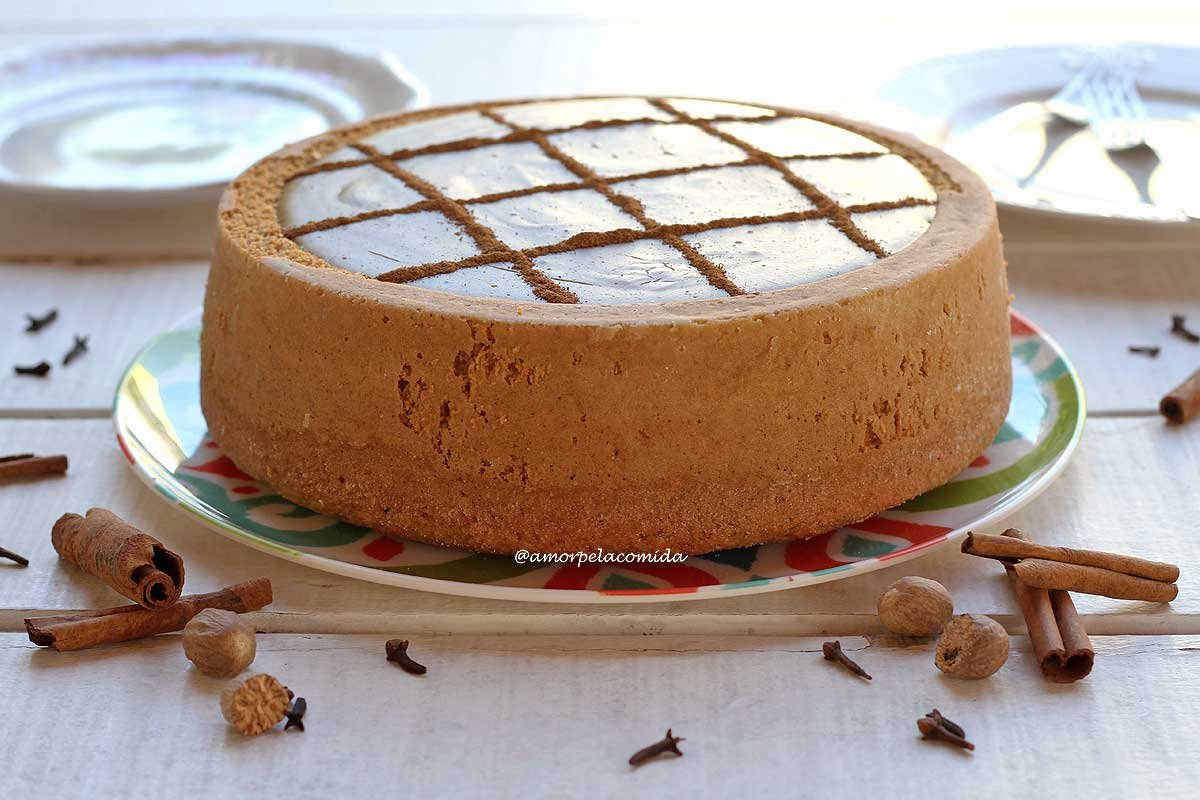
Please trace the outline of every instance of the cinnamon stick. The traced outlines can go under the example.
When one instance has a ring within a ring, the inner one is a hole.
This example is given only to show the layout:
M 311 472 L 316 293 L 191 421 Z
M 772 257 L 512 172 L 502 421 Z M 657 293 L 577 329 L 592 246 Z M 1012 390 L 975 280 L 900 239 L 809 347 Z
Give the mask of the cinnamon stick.
M 0 457 L 0 479 L 21 476 L 56 474 L 66 473 L 68 467 L 68 459 L 66 455 L 36 456 L 32 454 L 20 454 L 18 455 Z
M 1008 535 L 998 536 L 970 532 L 963 541 L 962 552 L 973 555 L 1002 559 L 1036 558 L 1063 563 L 1097 567 L 1133 576 L 1169 583 L 1177 581 L 1180 571 L 1177 565 L 1113 553 L 1042 545 L 1027 539 L 1021 539 Z
M 181 597 L 174 605 L 164 609 L 152 610 L 136 605 L 82 612 L 78 614 L 24 619 L 30 642 L 62 652 L 78 650 L 98 645 L 133 640 L 182 629 L 195 615 L 206 609 L 213 608 L 243 613 L 259 610 L 272 602 L 272 587 L 268 578 L 259 578 L 209 593 Z
M 1159 408 L 1162 415 L 1170 422 L 1176 424 L 1183 424 L 1200 413 L 1200 370 L 1198 370 L 1187 379 L 1161 399 Z
M 54 524 L 51 535 L 53 546 L 61 557 L 102 580 L 117 592 L 149 609 L 161 609 L 171 606 L 179 599 L 184 581 L 184 565 L 181 557 L 165 548 L 158 540 L 141 531 L 106 509 L 92 508 L 83 517 L 72 513 L 65 514 Z
M 1070 683 L 1086 677 L 1094 665 L 1094 650 L 1069 593 L 1060 590 L 1050 591 L 1029 586 L 1022 581 L 1010 565 L 1005 566 L 1026 623 L 1027 630 L 1043 675 L 1056 683 Z M 1008 529 L 1003 537 L 1025 542 L 1030 541 L 1026 535 L 1017 529 Z
M 1011 567 L 1024 583 L 1037 588 L 1065 590 L 1122 599 L 1152 602 L 1171 602 L 1178 596 L 1177 584 L 1150 580 L 1096 567 L 1055 562 L 1042 559 L 1024 559 Z

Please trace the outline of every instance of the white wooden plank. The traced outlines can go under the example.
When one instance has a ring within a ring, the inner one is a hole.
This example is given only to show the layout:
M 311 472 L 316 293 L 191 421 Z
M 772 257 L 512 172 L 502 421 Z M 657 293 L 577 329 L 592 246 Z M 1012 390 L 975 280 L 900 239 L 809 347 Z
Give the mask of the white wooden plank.
M 1200 699 L 1200 637 L 1096 637 L 1097 667 L 1087 680 L 1067 687 L 1048 684 L 1035 672 L 1025 639 L 1013 639 L 1014 653 L 1003 670 L 983 682 L 946 679 L 932 665 L 931 648 L 846 638 L 842 644 L 876 676 L 870 685 L 821 660 L 821 638 L 709 637 L 437 637 L 413 639 L 412 650 L 430 669 L 422 679 L 404 673 L 383 659 L 383 636 L 259 635 L 255 670 L 273 673 L 308 701 L 305 733 L 278 730 L 250 740 L 230 731 L 221 718 L 217 698 L 222 683 L 196 674 L 185 661 L 177 637 L 69 654 L 38 651 L 16 634 L 0 635 L 0 692 L 6 698 L 5 765 L 0 781 L 3 796 L 113 797 L 158 790 L 189 798 L 265 795 L 285 797 L 489 797 L 840 796 L 881 798 L 946 797 L 1194 797 L 1200 732 L 1192 714 Z M 920 739 L 914 721 L 934 707 L 962 725 L 978 748 L 970 753 Z M 683 756 L 631 769 L 626 762 L 631 752 L 660 738 L 667 726 L 683 737 Z
M 117 380 L 137 352 L 154 336 L 170 328 L 183 316 L 201 307 L 208 264 L 197 262 L 168 262 L 121 265 L 0 264 L 0 324 L 4 331 L 0 348 L 0 417 L 22 409 L 79 411 L 110 408 Z M 53 307 L 59 310 L 58 320 L 35 334 L 24 333 L 26 313 L 41 315 Z M 52 370 L 46 378 L 22 377 L 12 374 L 13 364 L 35 364 L 42 360 L 52 363 Z M 64 368 L 60 361 L 73 342 L 73 334 L 89 336 L 89 352 Z
M 1078 223 L 1048 223 L 1040 217 L 1008 214 L 1002 216 L 1010 287 L 1015 306 L 1058 341 L 1080 372 L 1090 411 L 1102 413 L 1131 409 L 1154 411 L 1161 397 L 1200 366 L 1200 346 L 1169 334 L 1172 313 L 1186 314 L 1192 327 L 1200 331 L 1200 231 L 1160 231 L 1114 226 L 1088 227 Z M 1161 346 L 1158 358 L 1128 353 L 1129 345 Z
M 58 562 L 49 542 L 50 525 L 62 513 L 102 504 L 157 535 L 187 560 L 188 591 L 204 591 L 261 575 L 272 578 L 276 600 L 260 623 L 268 630 L 305 632 L 376 632 L 402 628 L 418 633 L 598 633 L 858 634 L 881 631 L 874 613 L 876 598 L 889 583 L 906 574 L 920 574 L 942 581 L 953 593 L 959 610 L 994 615 L 1015 632 L 1022 624 L 1001 571 L 989 561 L 962 555 L 951 545 L 920 559 L 863 576 L 807 588 L 727 600 L 644 605 L 566 606 L 466 599 L 380 586 L 300 567 L 247 548 L 211 532 L 140 484 L 120 456 L 105 420 L 44 421 L 0 421 L 0 450 L 70 453 L 73 468 L 67 477 L 0 486 L 0 507 L 9 523 L 0 528 L 0 544 L 27 555 L 33 563 L 26 569 L 0 567 L 0 630 L 22 630 L 21 619 L 34 611 L 106 607 L 121 600 L 96 581 Z M 1150 605 L 1077 595 L 1077 604 L 1094 633 L 1200 633 L 1200 596 L 1188 588 L 1200 570 L 1200 542 L 1194 534 L 1194 520 L 1200 517 L 1200 498 L 1189 485 L 1200 455 L 1200 426 L 1173 430 L 1152 419 L 1091 420 L 1075 460 L 1043 496 L 1007 522 L 988 526 L 994 532 L 1014 523 L 1045 543 L 1111 550 L 1179 563 L 1183 572 L 1181 597 L 1171 605 Z

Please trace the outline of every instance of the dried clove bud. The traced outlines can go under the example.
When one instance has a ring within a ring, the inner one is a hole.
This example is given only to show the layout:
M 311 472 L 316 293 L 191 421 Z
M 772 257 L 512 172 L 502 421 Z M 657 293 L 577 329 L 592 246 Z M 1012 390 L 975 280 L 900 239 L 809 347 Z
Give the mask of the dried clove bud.
M 408 673 L 418 675 L 424 675 L 428 669 L 414 660 L 408 655 L 407 650 L 409 644 L 408 640 L 393 639 L 386 642 L 385 647 L 386 657 L 388 661 L 396 663 Z
M 23 567 L 28 566 L 29 562 L 27 558 L 0 546 L 0 558 L 10 560 Z
M 290 709 L 284 712 L 287 720 L 283 730 L 297 728 L 300 732 L 304 732 L 305 728 L 303 721 L 304 714 L 306 713 L 306 700 L 302 697 L 297 697 L 293 702 Z M 293 694 L 289 689 L 289 695 Z
M 50 371 L 51 367 L 49 363 L 44 360 L 35 365 L 29 366 L 14 365 L 14 372 L 18 375 L 41 377 L 45 377 Z
M 826 660 L 833 661 L 841 664 L 851 672 L 869 681 L 872 680 L 872 676 L 865 671 L 862 667 L 845 654 L 841 647 L 839 640 L 829 642 L 825 642 L 822 646 L 823 655 Z
M 1170 332 L 1192 343 L 1200 343 L 1200 336 L 1186 327 L 1186 316 L 1179 314 L 1173 314 L 1171 317 L 1171 327 Z
M 965 738 L 965 730 L 960 726 L 942 715 L 940 711 L 936 708 L 924 715 L 957 736 Z
M 1128 352 L 1132 354 L 1139 354 L 1146 355 L 1152 358 L 1156 358 L 1160 353 L 1160 347 L 1156 346 L 1138 346 L 1130 345 L 1128 348 Z
M 89 337 L 76 334 L 74 336 L 74 343 L 72 347 L 64 356 L 62 360 L 62 365 L 66 366 L 79 357 L 88 351 L 88 341 Z
M 666 753 L 672 753 L 680 757 L 684 754 L 678 749 L 678 743 L 686 739 L 682 737 L 674 737 L 670 728 L 662 740 L 639 750 L 632 755 L 627 763 L 635 767 Z
M 57 309 L 52 309 L 40 318 L 30 314 L 26 314 L 27 325 L 25 329 L 26 333 L 34 333 L 39 331 L 56 320 L 58 315 Z
M 937 740 L 944 741 L 964 749 L 973 751 L 976 747 L 965 738 L 965 733 L 961 727 L 943 717 L 935 708 L 934 710 L 916 722 L 923 739 Z

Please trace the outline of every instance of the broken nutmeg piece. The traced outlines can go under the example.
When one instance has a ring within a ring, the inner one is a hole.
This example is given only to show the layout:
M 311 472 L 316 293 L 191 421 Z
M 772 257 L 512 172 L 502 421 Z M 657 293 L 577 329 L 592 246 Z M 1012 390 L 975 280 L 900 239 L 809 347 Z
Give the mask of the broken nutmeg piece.
M 981 679 L 990 676 L 1002 667 L 1009 655 L 1009 636 L 1003 627 L 989 617 L 973 614 L 963 614 L 955 617 L 947 624 L 938 640 L 935 653 L 935 665 L 944 673 L 954 678 L 971 679 Z
M 222 693 L 220 699 L 222 713 L 227 722 L 245 736 L 256 736 L 273 727 L 285 718 L 289 709 L 288 690 L 273 676 L 264 673 L 251 676 L 241 683 L 229 686 Z

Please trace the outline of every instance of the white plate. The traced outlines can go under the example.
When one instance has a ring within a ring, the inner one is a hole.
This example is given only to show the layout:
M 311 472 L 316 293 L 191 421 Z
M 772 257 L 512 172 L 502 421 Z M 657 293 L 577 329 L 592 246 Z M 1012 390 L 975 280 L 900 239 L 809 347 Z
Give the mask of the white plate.
M 0 257 L 43 259 L 203 255 L 210 247 L 216 202 L 224 186 L 251 163 L 284 145 L 375 114 L 426 105 L 428 92 L 390 55 L 319 43 L 220 34 L 147 38 L 11 52 L 0 57 Z
M 1193 225 L 1200 216 L 1200 99 L 1200 49 L 1128 43 L 1116 49 L 1141 65 L 1135 79 L 1150 116 L 1147 138 L 1158 156 L 1136 150 L 1125 154 L 1106 153 L 1090 130 L 1053 121 L 1041 106 L 1072 78 L 1089 51 L 1078 45 L 1022 47 L 988 50 L 937 58 L 908 69 L 887 83 L 880 92 L 886 105 L 880 120 L 915 134 L 964 161 L 986 180 L 1000 204 L 1029 210 L 1101 219 Z

